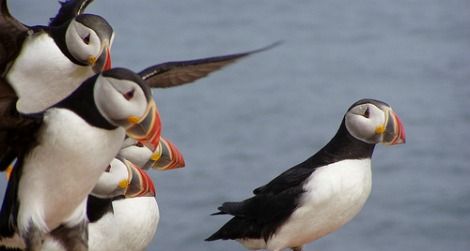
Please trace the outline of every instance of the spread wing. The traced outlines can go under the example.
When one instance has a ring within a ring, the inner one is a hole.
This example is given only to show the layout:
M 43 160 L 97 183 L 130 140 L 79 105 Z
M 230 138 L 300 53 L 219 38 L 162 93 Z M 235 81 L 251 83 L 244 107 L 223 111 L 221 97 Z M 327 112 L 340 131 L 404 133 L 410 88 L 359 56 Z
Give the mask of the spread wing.
M 241 53 L 205 58 L 186 61 L 182 61 L 168 62 L 152 66 L 140 72 L 139 74 L 148 85 L 153 88 L 164 88 L 173 87 L 190 83 L 201 78 L 205 77 L 211 73 L 231 64 L 249 55 L 270 49 L 280 44 L 280 41 L 266 47 L 256 50 Z
M 60 2 L 61 6 L 61 7 L 55 17 L 50 19 L 50 21 L 49 25 L 52 26 L 59 26 L 65 23 L 71 19 L 82 13 L 85 9 L 93 0 L 67 0 L 63 2 Z
M 3 74 L 8 64 L 19 52 L 21 48 L 22 42 L 27 35 L 28 27 L 27 27 L 12 16 L 11 15 L 8 9 L 7 2 L 6 0 L 0 0 L 0 68 L 1 74 Z

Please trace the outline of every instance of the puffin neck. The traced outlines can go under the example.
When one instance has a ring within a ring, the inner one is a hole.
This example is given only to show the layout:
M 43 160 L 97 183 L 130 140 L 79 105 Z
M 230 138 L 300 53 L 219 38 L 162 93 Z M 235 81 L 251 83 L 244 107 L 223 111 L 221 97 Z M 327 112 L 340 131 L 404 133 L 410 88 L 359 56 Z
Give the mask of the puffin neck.
M 82 66 L 86 66 L 88 65 L 75 59 L 69 51 L 67 47 L 66 40 L 65 41 L 66 32 L 72 20 L 70 20 L 64 24 L 60 26 L 51 26 L 47 28 L 49 29 L 44 29 L 47 31 L 54 41 L 63 54 L 71 61 L 76 64 Z
M 339 161 L 349 159 L 362 159 L 371 158 L 374 150 L 375 144 L 369 144 L 359 140 L 354 137 L 348 132 L 346 128 L 344 118 L 335 136 L 331 139 L 329 143 L 325 146 L 313 156 L 309 159 L 321 159 L 321 165 L 325 165 L 333 163 Z
M 118 128 L 109 122 L 100 112 L 97 107 L 96 103 L 94 99 L 94 88 L 98 74 L 88 79 L 77 88 L 74 92 L 64 99 L 52 107 L 63 108 L 68 109 L 74 112 L 82 118 L 89 124 L 96 127 L 111 130 Z

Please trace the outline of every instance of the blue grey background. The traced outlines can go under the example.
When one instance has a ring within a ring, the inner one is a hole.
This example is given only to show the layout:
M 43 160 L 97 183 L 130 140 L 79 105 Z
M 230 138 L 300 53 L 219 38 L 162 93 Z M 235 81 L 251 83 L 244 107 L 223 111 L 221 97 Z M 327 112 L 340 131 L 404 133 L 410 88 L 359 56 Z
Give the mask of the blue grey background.
M 226 54 L 259 48 L 278 40 L 285 41 L 282 46 L 247 58 L 190 86 L 153 91 L 164 122 L 163 134 L 174 142 L 184 154 L 187 167 L 176 171 L 150 173 L 156 184 L 161 215 L 159 229 L 149 250 L 209 251 L 214 250 L 244 250 L 234 241 L 203 242 L 205 238 L 230 218 L 208 216 L 224 201 L 242 199 L 250 195 L 252 189 L 267 182 L 284 170 L 304 160 L 324 145 L 335 133 L 345 111 L 357 99 L 368 97 L 387 101 L 401 117 L 407 130 L 407 144 L 392 147 L 378 146 L 373 157 L 373 189 L 371 197 L 360 214 L 350 223 L 337 232 L 306 246 L 306 250 L 428 250 L 470 250 L 470 132 L 470 2 L 465 0 L 404 0 L 384 1 L 360 0 L 356 1 L 336 0 L 325 1 L 237 0 L 154 1 L 150 0 L 97 0 L 86 10 L 104 17 L 114 26 L 116 37 L 112 51 L 113 65 L 139 70 L 156 63 Z M 13 14 L 27 24 L 45 24 L 56 12 L 59 6 L 56 1 L 10 0 L 9 4 Z M 6 183 L 3 179 L 0 186 L 3 192 Z

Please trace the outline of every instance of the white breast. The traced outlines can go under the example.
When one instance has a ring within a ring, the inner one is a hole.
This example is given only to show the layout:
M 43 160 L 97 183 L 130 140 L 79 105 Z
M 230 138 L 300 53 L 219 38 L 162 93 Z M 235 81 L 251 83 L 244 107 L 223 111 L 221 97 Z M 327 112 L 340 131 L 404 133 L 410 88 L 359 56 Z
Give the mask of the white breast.
M 159 220 L 159 211 L 157 203 L 154 197 L 139 197 L 113 201 L 114 214 L 108 214 L 97 222 L 89 225 L 89 245 L 90 251 L 126 251 L 128 250 L 141 251 L 145 250 L 153 238 L 156 232 Z
M 370 159 L 363 159 L 361 160 L 346 160 L 334 163 L 330 165 L 319 168 L 314 172 L 306 183 L 304 187 L 306 191 L 301 198 L 300 206 L 294 212 L 284 225 L 278 230 L 268 242 L 266 247 L 270 250 L 280 250 L 283 248 L 301 246 L 306 243 L 313 241 L 338 229 L 352 219 L 361 209 L 365 203 L 371 191 L 371 166 Z
M 6 77 L 19 97 L 17 104 L 17 109 L 23 113 L 36 113 L 44 110 L 60 101 L 71 93 L 86 79 L 94 75 L 91 67 L 80 66 L 73 63 L 62 53 L 53 40 L 44 31 L 27 38 L 24 43 L 21 52 L 9 70 Z
M 44 118 L 43 124 L 39 132 L 39 143 L 25 158 L 24 167 L 19 186 L 18 196 L 20 201 L 18 220 L 20 231 L 25 231 L 30 220 L 42 230 L 46 232 L 58 226 L 64 222 L 74 222 L 84 217 L 84 209 L 76 211 L 78 206 L 84 207 L 84 200 L 112 159 L 118 152 L 124 138 L 125 131 L 120 128 L 113 130 L 108 130 L 92 127 L 70 110 L 53 108 L 47 111 Z

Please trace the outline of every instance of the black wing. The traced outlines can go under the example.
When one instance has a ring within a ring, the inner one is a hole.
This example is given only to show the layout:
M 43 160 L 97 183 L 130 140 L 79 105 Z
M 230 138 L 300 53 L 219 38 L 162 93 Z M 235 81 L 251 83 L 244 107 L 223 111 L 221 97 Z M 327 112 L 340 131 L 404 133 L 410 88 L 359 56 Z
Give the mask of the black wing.
M 42 123 L 42 114 L 38 114 L 38 117 L 33 117 L 21 115 L 16 112 L 16 110 L 12 111 L 7 111 L 4 113 L 0 113 L 0 171 L 4 171 L 14 159 L 21 156 L 37 143 L 36 140 L 36 133 Z M 6 107 L 2 107 L 1 97 L 0 100 L 0 110 Z M 10 103 L 14 105 L 16 103 L 12 102 Z
M 16 156 L 17 160 L 11 173 L 8 183 L 0 213 L 0 240 L 2 236 L 7 237 L 11 237 L 16 232 L 17 224 L 17 215 L 19 207 L 18 194 L 18 188 L 21 175 L 22 175 L 23 163 L 26 154 L 30 152 L 33 147 L 37 146 L 38 143 L 37 138 L 37 133 L 39 130 L 43 120 L 43 114 L 36 114 L 36 117 L 28 117 L 26 123 L 12 131 L 9 131 L 8 137 L 6 138 L 11 154 L 7 155 L 11 157 Z M 9 163 L 9 161 L 5 161 L 5 156 L 2 156 L 1 162 L 2 166 Z
M 265 194 L 257 195 L 241 202 L 225 202 L 219 209 L 222 214 L 230 214 L 235 216 L 215 233 L 206 240 L 227 239 L 254 238 L 262 238 L 267 239 L 276 231 L 279 226 L 283 224 L 297 207 L 303 190 L 300 185 L 295 187 L 291 187 L 277 194 Z
M 256 53 L 270 49 L 280 44 L 280 41 L 266 47 L 256 50 L 240 53 L 228 55 L 205 58 L 185 61 L 165 62 L 167 63 L 158 64 L 147 68 L 139 73 L 139 74 L 148 85 L 153 88 L 165 88 L 177 86 L 190 83 L 201 78 L 205 77 L 211 73 L 233 63 L 242 58 L 250 55 Z
M 252 192 L 257 195 L 260 194 L 276 194 L 281 192 L 288 188 L 298 186 L 303 184 L 311 174 L 315 171 L 315 167 L 310 165 L 309 160 L 301 163 L 285 171 L 265 185 L 257 188 Z
M 8 9 L 7 2 L 6 0 L 0 0 L 0 65 L 0 70 L 2 75 L 6 69 L 7 65 L 19 52 L 23 41 L 27 35 L 28 27 L 27 27 L 12 16 L 11 15 Z
M 58 26 L 62 25 L 71 19 L 82 13 L 85 9 L 93 0 L 67 0 L 63 2 L 60 2 L 61 6 L 61 7 L 55 17 L 50 19 L 49 27 L 50 26 Z

